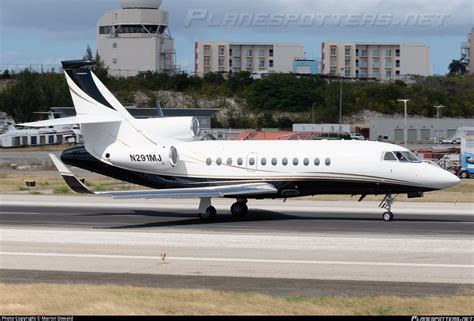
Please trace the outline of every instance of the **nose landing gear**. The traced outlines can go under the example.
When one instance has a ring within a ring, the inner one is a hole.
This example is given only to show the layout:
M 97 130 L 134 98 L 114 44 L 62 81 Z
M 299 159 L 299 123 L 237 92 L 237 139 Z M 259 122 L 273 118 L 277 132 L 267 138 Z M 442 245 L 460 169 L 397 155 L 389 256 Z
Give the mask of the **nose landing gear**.
M 393 212 L 392 214 L 391 208 L 393 204 L 395 199 L 398 195 L 394 197 L 392 197 L 392 194 L 387 194 L 383 200 L 380 204 L 379 207 L 384 209 L 388 211 L 384 213 L 382 217 L 385 222 L 388 222 L 393 221 L 394 217 Z

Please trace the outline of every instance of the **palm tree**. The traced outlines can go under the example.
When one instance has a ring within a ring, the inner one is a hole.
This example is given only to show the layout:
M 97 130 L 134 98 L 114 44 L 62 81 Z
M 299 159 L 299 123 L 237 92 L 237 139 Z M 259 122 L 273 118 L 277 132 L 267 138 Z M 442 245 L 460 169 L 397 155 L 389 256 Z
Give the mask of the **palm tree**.
M 464 56 L 461 59 L 457 60 L 453 60 L 449 66 L 449 75 L 462 75 L 466 74 L 467 70 L 467 63 Z

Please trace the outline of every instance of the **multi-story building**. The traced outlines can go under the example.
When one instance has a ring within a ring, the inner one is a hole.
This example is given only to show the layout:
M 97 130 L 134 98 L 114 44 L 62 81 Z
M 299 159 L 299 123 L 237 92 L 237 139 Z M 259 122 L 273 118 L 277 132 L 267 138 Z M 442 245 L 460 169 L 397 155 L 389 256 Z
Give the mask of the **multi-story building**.
M 169 15 L 167 11 L 160 10 L 162 0 L 121 0 L 121 9 L 107 12 L 97 23 L 97 51 L 109 69 L 109 73 L 113 76 L 134 76 L 143 71 L 170 72 L 175 71 L 175 56 L 174 41 L 168 29 Z
M 468 34 L 468 40 L 467 42 L 463 42 L 461 46 L 461 56 L 465 58 L 467 65 L 467 71 L 470 73 L 474 73 L 474 59 L 470 59 L 473 57 L 471 57 L 474 52 L 474 38 L 473 40 L 474 34 L 474 27 L 473 27 L 470 34 Z
M 394 44 L 327 42 L 322 42 L 322 73 L 326 75 L 339 76 L 350 78 L 374 78 L 380 80 L 394 80 L 402 78 L 403 76 L 414 75 L 428 76 L 430 73 L 430 50 L 426 45 L 418 44 Z
M 248 71 L 253 73 L 262 72 L 292 72 L 294 59 L 304 58 L 304 48 L 298 44 L 253 43 L 240 43 L 218 42 L 202 41 L 195 43 L 195 72 L 197 76 L 202 76 L 210 72 L 220 72 L 227 73 L 244 71 Z

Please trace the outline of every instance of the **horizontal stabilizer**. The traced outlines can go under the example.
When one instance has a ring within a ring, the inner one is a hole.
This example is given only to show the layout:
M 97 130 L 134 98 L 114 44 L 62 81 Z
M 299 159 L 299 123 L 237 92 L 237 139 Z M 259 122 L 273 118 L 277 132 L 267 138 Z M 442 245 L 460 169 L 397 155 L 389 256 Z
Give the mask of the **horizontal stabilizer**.
M 109 123 L 117 122 L 121 122 L 120 118 L 116 117 L 109 117 L 111 116 L 104 117 L 104 115 L 95 115 L 92 114 L 88 115 L 79 115 L 74 117 L 70 117 L 54 119 L 42 121 L 27 123 L 18 124 L 17 126 L 32 127 L 41 127 L 58 126 L 65 125 L 86 124 Z

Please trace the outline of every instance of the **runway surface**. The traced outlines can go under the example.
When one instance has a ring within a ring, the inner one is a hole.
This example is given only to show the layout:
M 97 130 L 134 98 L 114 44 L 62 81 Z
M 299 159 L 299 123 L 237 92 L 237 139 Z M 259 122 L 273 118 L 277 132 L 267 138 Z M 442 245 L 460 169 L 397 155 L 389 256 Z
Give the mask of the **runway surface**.
M 246 218 L 237 220 L 230 215 L 231 200 L 217 200 L 215 204 L 220 214 L 214 223 L 202 223 L 196 216 L 197 200 L 174 200 L 118 202 L 106 198 L 0 195 L 0 217 L 1 235 L 0 260 L 0 282 L 47 282 L 106 283 L 155 286 L 172 288 L 181 287 L 263 292 L 280 295 L 374 295 L 378 294 L 399 295 L 450 295 L 465 289 L 474 289 L 474 216 L 472 204 L 449 204 L 397 203 L 394 209 L 397 221 L 389 223 L 381 221 L 381 211 L 375 203 L 294 201 L 253 201 L 249 203 L 251 214 Z

